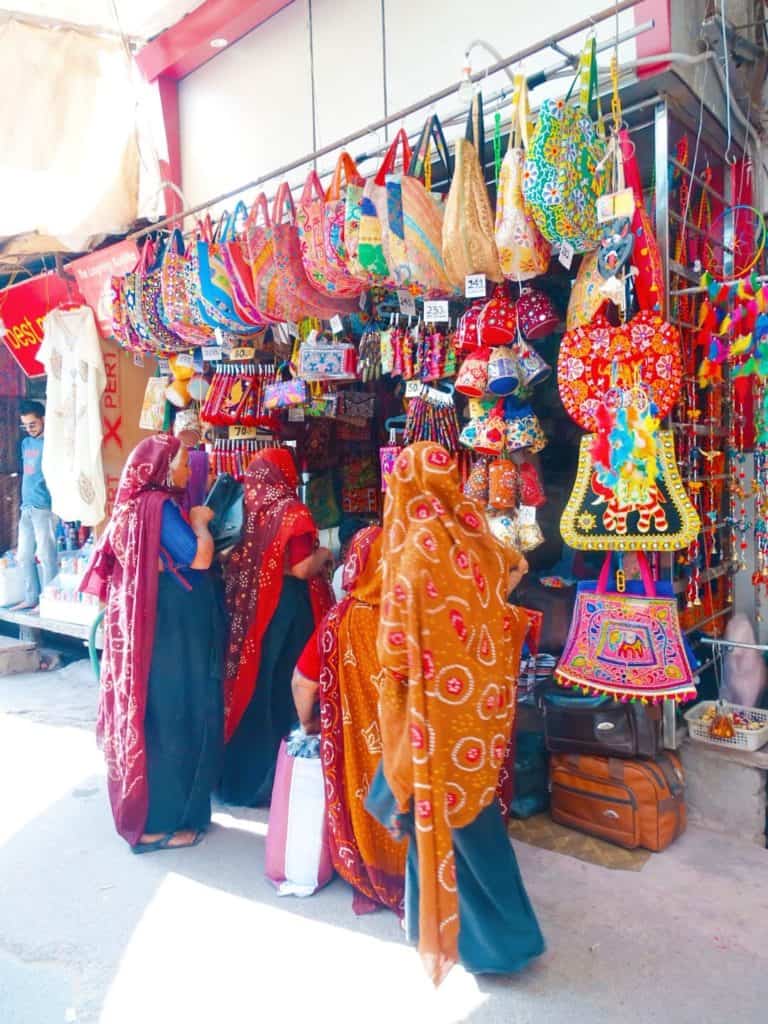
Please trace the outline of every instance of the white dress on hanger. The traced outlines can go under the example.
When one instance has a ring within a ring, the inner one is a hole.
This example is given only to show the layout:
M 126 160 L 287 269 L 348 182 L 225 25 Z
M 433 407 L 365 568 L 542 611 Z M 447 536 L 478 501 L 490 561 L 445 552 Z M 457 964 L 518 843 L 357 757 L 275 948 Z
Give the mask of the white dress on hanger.
M 43 320 L 44 337 L 37 358 L 47 371 L 46 417 L 42 469 L 51 496 L 53 512 L 65 521 L 78 521 L 87 526 L 95 526 L 104 519 L 106 507 L 106 491 L 101 450 L 103 432 L 100 402 L 107 381 L 98 333 L 92 310 L 87 305 L 72 309 L 53 309 Z

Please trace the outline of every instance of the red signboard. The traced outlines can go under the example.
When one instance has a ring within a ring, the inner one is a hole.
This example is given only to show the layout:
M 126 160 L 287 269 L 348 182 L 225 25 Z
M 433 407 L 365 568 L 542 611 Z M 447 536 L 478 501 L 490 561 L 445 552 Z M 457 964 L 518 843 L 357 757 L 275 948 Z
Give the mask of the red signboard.
M 43 338 L 42 322 L 47 312 L 69 299 L 70 286 L 52 271 L 32 279 L 15 284 L 0 292 L 0 329 L 6 346 L 27 377 L 45 376 L 45 368 L 37 361 L 36 356 Z
M 111 277 L 123 275 L 133 270 L 138 260 L 138 250 L 134 241 L 124 241 L 96 251 L 67 264 L 67 271 L 73 273 L 78 283 L 79 290 L 86 302 L 93 310 L 101 336 L 106 339 L 112 336 Z

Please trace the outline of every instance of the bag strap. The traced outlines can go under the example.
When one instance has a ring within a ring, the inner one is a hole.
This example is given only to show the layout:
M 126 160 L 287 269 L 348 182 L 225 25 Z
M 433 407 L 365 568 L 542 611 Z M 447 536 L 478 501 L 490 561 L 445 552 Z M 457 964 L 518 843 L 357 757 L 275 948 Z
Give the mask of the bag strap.
M 314 198 L 318 198 L 325 201 L 325 194 L 319 177 L 316 171 L 312 170 L 308 175 L 303 188 L 301 199 L 302 204 L 308 203 L 313 197 L 312 193 L 314 192 Z
M 478 90 L 473 96 L 468 113 L 465 136 L 467 140 L 473 144 L 476 150 L 482 167 L 484 168 L 485 134 L 482 93 Z
M 619 133 L 619 142 L 625 178 L 628 186 L 632 188 L 636 201 L 643 205 L 643 195 L 635 148 L 627 129 L 623 128 Z
M 528 125 L 530 116 L 527 80 L 525 74 L 517 73 L 514 77 L 511 110 L 511 123 L 508 149 L 519 148 L 521 143 L 523 149 L 527 150 L 529 145 Z
M 273 225 L 278 225 L 283 223 L 283 215 L 287 209 L 290 215 L 288 222 L 291 226 L 295 224 L 296 216 L 295 206 L 290 188 L 287 182 L 282 182 L 274 199 L 271 221 Z
M 426 161 L 430 140 L 434 140 L 438 154 L 444 165 L 449 179 L 452 177 L 452 164 L 448 147 L 443 131 L 442 126 L 437 114 L 433 114 L 426 121 L 415 150 L 408 171 L 408 175 L 423 181 L 425 175 Z
M 325 194 L 326 201 L 338 201 L 341 197 L 342 183 L 359 185 L 364 183 L 354 160 L 347 151 L 342 151 L 338 158 L 332 179 L 328 189 Z
M 646 597 L 656 597 L 656 588 L 646 556 L 644 552 L 637 552 L 636 555 L 644 586 Z M 607 552 L 603 564 L 597 583 L 596 593 L 604 594 L 609 592 L 610 575 L 613 561 L 613 552 Z
M 239 200 L 233 212 L 230 227 L 230 236 L 229 240 L 233 241 L 244 229 L 248 219 L 248 209 L 243 200 Z M 238 221 L 242 227 L 238 229 Z
M 375 184 L 382 187 L 386 185 L 386 175 L 392 173 L 397 165 L 398 146 L 402 152 L 402 162 L 403 172 L 407 174 L 413 155 L 406 131 L 402 127 L 396 135 L 391 144 L 374 179 Z
M 264 192 L 260 192 L 254 201 L 248 214 L 245 226 L 246 231 L 257 226 L 260 214 L 265 227 L 271 227 L 271 220 L 266 196 Z
M 596 42 L 594 36 L 589 36 L 586 41 L 580 57 L 577 73 L 566 95 L 566 102 L 569 101 L 577 83 L 579 84 L 579 94 L 576 106 L 588 117 L 592 117 L 590 112 L 593 99 L 596 103 L 597 111 L 596 126 L 600 135 L 604 137 L 604 130 L 602 118 L 602 111 L 599 96 L 597 71 Z
M 185 246 L 183 234 L 180 228 L 176 227 L 171 234 L 166 249 L 166 254 L 174 252 L 178 255 L 182 256 L 185 255 Z

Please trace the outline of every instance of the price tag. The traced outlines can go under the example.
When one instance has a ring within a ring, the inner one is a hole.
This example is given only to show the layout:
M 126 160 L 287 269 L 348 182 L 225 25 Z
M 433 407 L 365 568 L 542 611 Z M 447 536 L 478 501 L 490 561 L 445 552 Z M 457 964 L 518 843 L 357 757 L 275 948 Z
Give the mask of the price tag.
M 565 269 L 571 269 L 572 264 L 575 253 L 572 245 L 566 241 L 562 241 L 560 245 L 558 260 Z
M 417 397 L 421 394 L 422 388 L 422 383 L 418 380 L 410 380 L 406 382 L 405 397 L 409 399 Z
M 298 327 L 296 323 L 290 321 L 285 324 L 289 337 L 295 338 L 299 336 Z
M 400 310 L 403 315 L 412 316 L 416 315 L 416 307 L 415 298 L 408 290 L 400 290 L 397 292 Z
M 222 329 L 219 327 L 214 328 L 214 335 L 216 339 L 217 346 L 224 347 L 224 337 Z
M 255 348 L 251 347 L 241 347 L 237 348 L 234 348 L 228 353 L 230 360 L 241 361 L 248 361 L 253 360 L 255 353 Z
M 217 346 L 204 346 L 202 349 L 202 357 L 205 362 L 212 362 L 221 361 L 223 354 L 223 349 Z
M 634 193 L 630 187 L 616 192 L 600 196 L 597 200 L 597 219 L 600 224 L 619 218 L 630 218 L 634 215 L 635 205 Z
M 447 300 L 442 300 L 438 301 L 425 301 L 424 306 L 424 322 L 431 323 L 448 322 L 449 318 L 449 304 Z
M 160 374 L 167 377 L 170 373 L 170 366 L 168 358 L 158 358 L 158 369 Z
M 486 276 L 483 274 L 466 275 L 465 282 L 465 297 L 470 298 L 484 298 L 486 294 Z
M 519 506 L 518 521 L 518 525 L 523 526 L 531 526 L 536 524 L 536 506 L 524 505 Z
M 229 438 L 235 440 L 254 439 L 259 436 L 258 427 L 239 425 L 233 425 L 228 428 L 228 434 Z
M 133 362 L 135 366 L 140 367 L 144 367 L 144 359 L 142 353 L 136 352 L 133 356 Z
M 338 334 L 343 332 L 343 323 L 341 317 L 337 314 L 332 317 L 330 322 L 331 330 L 333 334 Z
M 194 359 L 191 353 L 183 352 L 176 355 L 176 366 L 183 368 L 194 368 Z
M 316 329 L 312 329 L 305 340 L 305 343 L 311 345 L 317 342 L 318 336 L 318 332 Z
M 303 422 L 305 419 L 305 410 L 303 406 L 293 406 L 288 409 L 288 418 L 289 422 Z

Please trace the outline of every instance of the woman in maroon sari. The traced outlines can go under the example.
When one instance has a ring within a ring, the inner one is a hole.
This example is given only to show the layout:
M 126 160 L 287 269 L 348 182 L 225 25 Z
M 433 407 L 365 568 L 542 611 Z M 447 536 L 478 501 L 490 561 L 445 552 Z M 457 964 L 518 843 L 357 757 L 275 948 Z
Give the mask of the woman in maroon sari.
M 291 691 L 291 674 L 302 649 L 332 601 L 326 570 L 332 563 L 331 553 L 318 545 L 317 530 L 309 510 L 297 499 L 298 475 L 290 450 L 274 448 L 261 451 L 250 463 L 245 478 L 245 523 L 242 540 L 231 556 L 225 574 L 227 607 L 230 615 L 230 629 L 225 671 L 225 752 L 219 795 L 227 803 L 255 807 L 269 803 L 279 743 L 296 720 Z
M 188 453 L 178 440 L 167 435 L 144 439 L 131 454 L 122 474 L 113 513 L 81 587 L 106 602 L 97 737 L 105 753 L 109 795 L 116 828 L 136 854 L 193 845 L 200 841 L 210 821 L 210 795 L 219 771 L 223 738 L 221 673 L 222 667 L 223 609 L 210 567 L 215 549 L 208 528 L 210 509 L 193 507 L 187 521 L 177 504 L 189 479 Z

